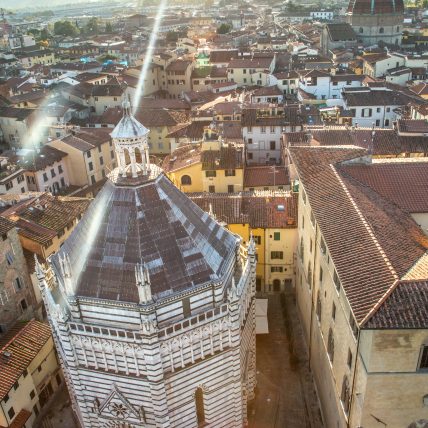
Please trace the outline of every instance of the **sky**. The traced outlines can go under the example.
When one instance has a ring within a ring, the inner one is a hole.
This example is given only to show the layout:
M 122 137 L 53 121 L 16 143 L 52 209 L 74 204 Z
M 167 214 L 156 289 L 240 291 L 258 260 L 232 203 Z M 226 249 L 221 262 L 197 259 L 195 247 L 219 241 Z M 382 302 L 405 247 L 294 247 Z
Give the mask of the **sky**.
M 47 9 L 53 6 L 60 6 L 65 4 L 64 0 L 36 0 L 38 1 L 30 0 L 0 0 L 0 6 L 8 10 L 22 9 L 23 8 L 28 7 L 40 9 L 40 10 Z M 88 0 L 73 0 L 72 2 L 68 2 L 68 4 L 73 3 L 88 3 Z M 94 0 L 91 0 L 92 3 Z

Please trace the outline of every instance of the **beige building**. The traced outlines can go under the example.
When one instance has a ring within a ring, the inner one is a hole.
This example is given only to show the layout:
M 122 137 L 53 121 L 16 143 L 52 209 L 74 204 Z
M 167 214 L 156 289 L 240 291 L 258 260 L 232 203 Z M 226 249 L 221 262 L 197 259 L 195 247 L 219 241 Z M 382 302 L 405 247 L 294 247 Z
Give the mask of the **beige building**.
M 426 182 L 427 162 L 421 161 L 416 169 L 417 162 L 402 160 L 395 165 L 411 178 L 414 186 L 397 188 L 395 193 L 388 188 L 393 185 L 392 172 L 380 174 L 378 161 L 372 161 L 365 150 L 354 146 L 305 147 L 301 146 L 289 148 L 292 163 L 289 177 L 299 185 L 299 204 L 298 252 L 296 270 L 296 298 L 309 350 L 309 363 L 315 379 L 326 427 L 353 427 L 376 428 L 381 425 L 396 428 L 410 427 L 417 420 L 428 424 L 428 280 L 428 238 L 408 212 L 409 208 L 426 211 L 428 198 Z M 384 180 L 376 186 L 375 176 Z M 383 160 L 392 169 L 393 163 Z
M 24 193 L 28 191 L 27 183 L 25 179 L 25 170 L 23 169 L 15 163 L 11 163 L 7 157 L 0 156 L 0 194 L 9 194 Z
M 266 54 L 268 55 L 259 57 L 232 59 L 228 65 L 228 80 L 237 83 L 239 87 L 256 85 L 261 86 L 269 86 L 268 78 L 273 73 L 275 66 L 275 55 Z
M 24 255 L 18 234 L 14 223 L 0 216 L 0 309 L 0 338 L 16 321 L 28 320 L 32 318 L 35 307 L 35 298 Z
M 34 426 L 39 422 L 37 418 L 44 407 L 51 403 L 55 392 L 64 382 L 59 366 L 49 325 L 33 320 L 25 324 L 19 324 L 3 337 L 0 343 L 0 351 L 2 358 L 0 366 L 0 426 L 21 428 Z
M 170 97 L 175 98 L 181 98 L 183 93 L 192 90 L 192 83 L 191 78 L 194 65 L 192 61 L 176 59 L 170 62 L 166 68 L 167 91 L 168 91 Z
M 112 142 L 110 136 L 111 129 L 107 128 L 76 128 L 64 137 L 50 142 L 49 145 L 67 154 L 66 161 L 70 184 L 78 186 L 92 185 L 104 179 L 109 172 L 116 166 L 116 160 Z
M 26 108 L 0 107 L 0 134 L 4 142 L 8 143 L 12 147 L 17 148 L 21 148 L 26 136 L 29 132 L 30 128 L 37 119 L 37 110 Z

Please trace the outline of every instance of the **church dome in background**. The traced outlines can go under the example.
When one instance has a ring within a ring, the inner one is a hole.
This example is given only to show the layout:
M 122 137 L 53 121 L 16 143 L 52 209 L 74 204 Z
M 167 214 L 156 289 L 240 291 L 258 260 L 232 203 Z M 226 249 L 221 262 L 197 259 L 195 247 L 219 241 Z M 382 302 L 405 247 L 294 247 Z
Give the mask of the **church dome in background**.
M 348 12 L 354 14 L 367 14 L 371 15 L 378 14 L 389 14 L 400 13 L 400 14 L 404 12 L 404 7 L 403 0 L 350 0 L 348 8 Z

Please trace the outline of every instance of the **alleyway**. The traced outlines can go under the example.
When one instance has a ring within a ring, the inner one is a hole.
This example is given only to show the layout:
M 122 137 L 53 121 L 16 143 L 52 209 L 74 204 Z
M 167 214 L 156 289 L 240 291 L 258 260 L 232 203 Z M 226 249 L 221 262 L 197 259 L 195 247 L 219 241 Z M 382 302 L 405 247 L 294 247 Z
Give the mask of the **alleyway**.
M 250 413 L 249 428 L 318 428 L 322 427 L 321 417 L 311 375 L 307 369 L 307 357 L 301 329 L 292 295 L 283 296 L 280 300 L 280 295 L 269 295 L 268 309 L 269 335 L 257 335 L 257 387 L 256 398 L 249 412 Z M 283 310 L 282 305 L 286 307 L 287 323 L 284 322 Z M 294 347 L 296 351 L 293 353 L 290 340 L 294 336 Z

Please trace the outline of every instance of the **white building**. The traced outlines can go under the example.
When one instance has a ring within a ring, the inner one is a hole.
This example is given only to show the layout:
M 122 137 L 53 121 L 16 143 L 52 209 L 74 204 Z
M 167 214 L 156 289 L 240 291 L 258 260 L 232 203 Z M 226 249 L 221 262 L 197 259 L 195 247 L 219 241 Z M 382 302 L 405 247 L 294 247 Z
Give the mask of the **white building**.
M 128 102 L 124 116 L 112 133 L 119 164 L 70 237 L 50 262 L 46 271 L 37 263 L 37 274 L 73 405 L 82 427 L 242 427 L 247 421 L 247 400 L 254 398 L 255 376 L 255 244 L 251 238 L 248 249 L 243 248 L 239 238 L 222 227 L 210 216 L 194 204 L 167 179 L 158 167 L 149 163 L 147 139 L 148 131 L 130 115 Z M 141 163 L 136 163 L 136 150 L 140 151 Z
M 384 88 L 374 88 L 363 87 L 359 88 L 346 88 L 342 91 L 343 103 L 344 109 L 352 112 L 353 116 L 352 120 L 354 125 L 357 124 L 364 127 L 372 127 L 370 126 L 391 128 L 394 122 L 397 118 L 398 108 L 406 105 L 410 102 L 410 98 L 401 93 Z
M 273 105 L 258 105 L 244 110 L 241 117 L 242 133 L 246 150 L 246 159 L 249 164 L 279 164 L 281 161 L 281 144 L 283 129 L 286 123 L 283 108 Z
M 311 11 L 310 13 L 310 17 L 314 20 L 318 20 L 329 21 L 333 20 L 334 14 L 335 13 L 331 10 L 320 10 L 318 11 Z
M 326 71 L 318 70 L 312 70 L 308 72 L 302 72 L 300 75 L 299 84 L 299 88 L 306 93 L 314 96 L 318 100 L 341 99 L 341 93 L 343 88 L 350 87 L 361 87 L 364 76 L 353 74 L 340 74 L 332 75 Z M 301 102 L 303 99 L 299 93 L 298 97 Z
M 298 89 L 299 75 L 294 70 L 289 72 L 281 72 L 277 73 L 273 76 L 276 80 L 276 81 L 272 79 L 272 83 L 277 85 L 278 88 L 282 91 L 284 95 L 292 95 L 296 94 Z
M 41 148 L 33 149 L 20 149 L 13 151 L 9 151 L 4 153 L 11 165 L 18 165 L 23 169 L 24 177 L 20 186 L 12 186 L 11 193 L 15 193 L 27 191 L 50 192 L 56 195 L 61 189 L 69 186 L 69 177 L 66 160 L 67 153 L 50 146 L 42 146 Z
M 0 194 L 13 194 L 24 193 L 28 191 L 27 184 L 25 180 L 25 172 L 20 166 L 10 163 L 8 158 L 2 156 L 0 159 Z

